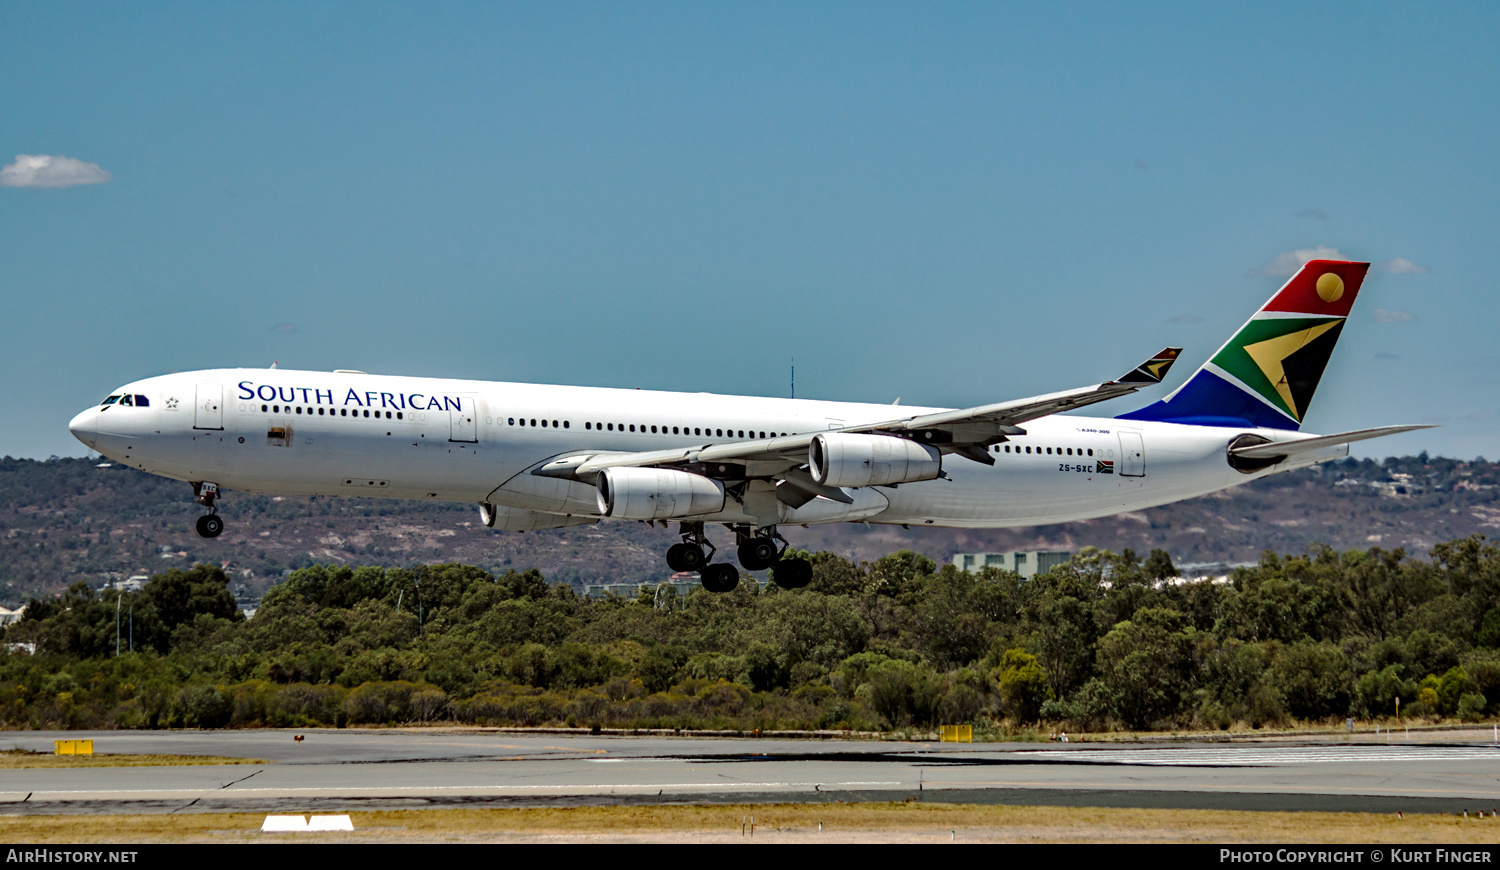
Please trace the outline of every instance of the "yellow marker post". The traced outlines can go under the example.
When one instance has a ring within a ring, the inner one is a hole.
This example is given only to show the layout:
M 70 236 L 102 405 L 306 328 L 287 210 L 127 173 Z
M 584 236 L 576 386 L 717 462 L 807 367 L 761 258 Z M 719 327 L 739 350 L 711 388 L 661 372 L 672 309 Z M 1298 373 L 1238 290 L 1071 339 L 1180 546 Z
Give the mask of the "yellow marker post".
M 972 743 L 972 725 L 942 725 L 940 729 L 940 742 L 951 742 Z
M 54 740 L 55 755 L 93 755 L 93 739 L 76 739 L 74 740 Z

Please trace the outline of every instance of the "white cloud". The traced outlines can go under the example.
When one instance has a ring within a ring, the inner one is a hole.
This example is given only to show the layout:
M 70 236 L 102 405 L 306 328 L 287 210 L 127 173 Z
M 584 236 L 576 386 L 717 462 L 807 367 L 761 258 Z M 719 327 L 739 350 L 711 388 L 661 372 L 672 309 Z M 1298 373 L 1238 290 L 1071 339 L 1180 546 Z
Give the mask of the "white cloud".
M 1383 323 L 1390 323 L 1407 322 L 1416 320 L 1415 316 L 1409 313 L 1397 311 L 1376 308 L 1372 313 L 1376 320 Z
M 1426 274 L 1430 272 L 1430 268 L 1416 263 L 1404 257 L 1399 257 L 1385 261 L 1380 265 L 1390 274 Z
M 18 154 L 14 162 L 0 169 L 0 186 L 31 188 L 59 188 L 90 184 L 102 184 L 111 180 L 112 175 L 98 165 L 62 156 Z
M 1266 265 L 1247 274 L 1251 276 L 1288 277 L 1294 274 L 1306 262 L 1316 259 L 1325 259 L 1340 260 L 1347 259 L 1336 249 L 1321 245 L 1313 248 L 1295 250 L 1291 252 L 1282 254 Z

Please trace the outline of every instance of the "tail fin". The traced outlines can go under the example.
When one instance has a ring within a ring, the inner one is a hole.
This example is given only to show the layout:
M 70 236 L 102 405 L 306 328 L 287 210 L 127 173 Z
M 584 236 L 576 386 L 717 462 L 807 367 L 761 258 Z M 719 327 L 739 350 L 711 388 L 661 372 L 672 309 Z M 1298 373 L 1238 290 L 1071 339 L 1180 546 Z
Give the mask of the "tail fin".
M 1222 347 L 1178 389 L 1156 403 L 1118 418 L 1230 427 L 1258 427 L 1298 430 L 1370 264 L 1314 259 L 1306 264 Z

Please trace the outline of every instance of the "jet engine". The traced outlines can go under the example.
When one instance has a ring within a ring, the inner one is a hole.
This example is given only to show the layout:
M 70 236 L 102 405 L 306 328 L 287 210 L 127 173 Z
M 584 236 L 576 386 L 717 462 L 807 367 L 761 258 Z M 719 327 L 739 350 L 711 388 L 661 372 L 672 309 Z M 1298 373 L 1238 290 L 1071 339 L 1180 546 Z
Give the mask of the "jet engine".
M 811 476 L 820 484 L 838 487 L 858 487 L 936 479 L 941 473 L 941 452 L 934 447 L 891 436 L 841 433 L 824 433 L 814 437 L 809 451 Z
M 653 520 L 710 514 L 722 511 L 725 505 L 725 490 L 720 482 L 700 475 L 669 469 L 626 467 L 606 468 L 600 473 L 597 484 L 597 502 L 600 513 L 606 517 L 637 520 Z

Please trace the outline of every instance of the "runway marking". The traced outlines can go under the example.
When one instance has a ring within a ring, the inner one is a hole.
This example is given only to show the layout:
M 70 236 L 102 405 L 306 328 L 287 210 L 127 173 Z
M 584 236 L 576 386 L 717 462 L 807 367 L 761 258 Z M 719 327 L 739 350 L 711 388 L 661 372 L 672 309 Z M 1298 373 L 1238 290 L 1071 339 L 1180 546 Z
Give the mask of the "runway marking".
M 1445 747 L 1400 748 L 1340 747 L 1305 747 L 1294 749 L 1276 749 L 1254 748 L 1115 750 L 1038 750 L 1016 752 L 1017 756 L 1059 761 L 1152 766 L 1243 766 L 1353 762 L 1434 762 L 1479 760 L 1500 762 L 1500 747 L 1449 748 Z
M 220 795 L 248 795 L 258 793 L 316 793 L 365 795 L 384 792 L 440 792 L 444 791 L 489 792 L 558 790 L 607 792 L 676 789 L 746 790 L 760 788 L 825 788 L 882 786 L 899 787 L 912 784 L 898 781 L 810 781 L 806 782 L 738 782 L 656 783 L 633 785 L 576 785 L 560 784 L 544 785 L 436 786 L 314 787 L 264 787 L 227 789 Z M 37 791 L 32 793 L 33 800 L 66 795 L 136 795 L 187 796 L 202 794 L 201 790 L 165 789 L 106 789 Z

